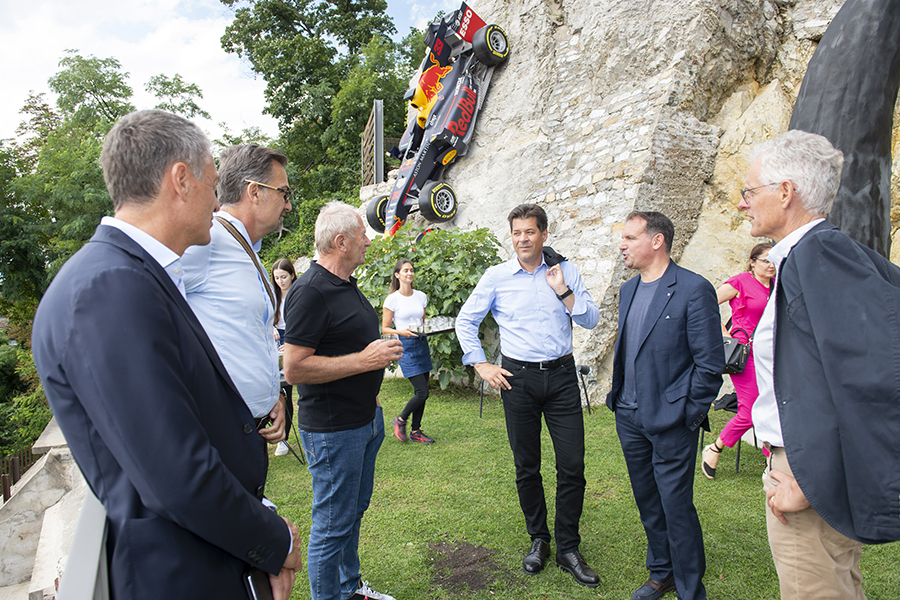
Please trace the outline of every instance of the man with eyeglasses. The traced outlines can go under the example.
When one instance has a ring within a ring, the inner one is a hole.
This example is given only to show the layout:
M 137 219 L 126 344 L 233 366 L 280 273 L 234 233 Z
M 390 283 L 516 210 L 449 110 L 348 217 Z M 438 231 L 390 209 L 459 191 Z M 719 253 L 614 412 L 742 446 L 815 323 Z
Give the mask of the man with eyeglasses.
M 275 296 L 257 254 L 263 236 L 280 228 L 285 213 L 291 210 L 285 155 L 276 150 L 251 144 L 229 147 L 221 153 L 217 193 L 221 210 L 214 215 L 210 244 L 188 248 L 182 259 L 187 299 L 210 338 L 254 418 L 264 447 L 286 439 L 286 401 L 282 392 L 277 345 L 271 333 L 277 311 Z
M 879 254 L 841 232 L 826 220 L 840 184 L 844 156 L 824 137 L 793 130 L 756 148 L 739 208 L 747 211 L 753 237 L 768 237 L 776 243 L 767 257 L 776 267 L 775 285 L 753 338 L 759 396 L 751 411 L 757 437 L 772 451 L 763 480 L 766 493 L 768 538 L 780 583 L 782 599 L 864 599 L 859 562 L 863 543 L 883 543 L 900 539 L 900 448 L 895 439 L 900 426 L 898 383 L 900 379 L 900 270 Z

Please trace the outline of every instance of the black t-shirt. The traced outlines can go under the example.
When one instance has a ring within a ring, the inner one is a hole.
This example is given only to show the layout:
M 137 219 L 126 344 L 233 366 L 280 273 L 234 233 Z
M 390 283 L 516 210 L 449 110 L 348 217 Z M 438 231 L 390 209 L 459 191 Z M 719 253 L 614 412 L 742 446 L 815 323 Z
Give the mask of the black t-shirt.
M 380 323 L 376 311 L 357 287 L 355 277 L 346 282 L 313 261 L 310 267 L 291 287 L 285 299 L 286 343 L 315 349 L 316 356 L 342 356 L 362 351 L 371 342 L 380 338 Z M 296 421 L 301 429 L 313 432 L 330 432 L 354 429 L 370 423 L 375 416 L 376 400 L 382 381 L 384 372 L 380 369 L 321 384 L 297 385 L 298 395 Z

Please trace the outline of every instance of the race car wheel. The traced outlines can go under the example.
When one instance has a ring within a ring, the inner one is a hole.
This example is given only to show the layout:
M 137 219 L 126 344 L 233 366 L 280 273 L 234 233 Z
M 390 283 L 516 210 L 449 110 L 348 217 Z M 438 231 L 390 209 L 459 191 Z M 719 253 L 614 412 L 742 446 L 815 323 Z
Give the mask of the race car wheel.
M 494 66 L 499 64 L 507 58 L 509 51 L 509 45 L 507 36 L 503 29 L 497 25 L 491 24 L 483 27 L 476 32 L 473 38 L 473 48 L 476 58 L 482 63 L 489 66 Z
M 419 196 L 419 209 L 421 214 L 429 221 L 435 223 L 446 222 L 453 218 L 457 211 L 458 205 L 456 195 L 454 191 L 450 185 L 444 182 L 428 182 L 422 189 Z
M 377 197 L 370 201 L 367 207 L 366 214 L 367 221 L 370 227 L 379 233 L 385 233 L 386 209 L 389 197 L 390 196 L 384 195 Z

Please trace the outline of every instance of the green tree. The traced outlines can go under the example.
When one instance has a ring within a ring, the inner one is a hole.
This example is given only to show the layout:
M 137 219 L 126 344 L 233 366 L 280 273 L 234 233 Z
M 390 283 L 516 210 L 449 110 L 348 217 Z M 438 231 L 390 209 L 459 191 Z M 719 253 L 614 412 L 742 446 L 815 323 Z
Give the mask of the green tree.
M 12 445 L 15 440 L 16 429 L 13 422 L 15 404 L 12 399 L 18 396 L 27 389 L 26 383 L 22 378 L 17 370 L 19 360 L 16 346 L 9 345 L 7 336 L 0 332 L 0 450 Z
M 364 47 L 357 62 L 349 71 L 331 104 L 331 123 L 323 135 L 323 140 L 328 148 L 328 152 L 340 160 L 350 159 L 355 163 L 358 159 L 362 133 L 366 125 L 374 100 L 382 99 L 384 103 L 385 136 L 399 138 L 405 129 L 407 109 L 403 96 L 408 86 L 409 71 L 397 46 L 384 37 L 376 36 Z
M 297 167 L 297 175 L 292 183 L 306 197 L 344 195 L 349 182 L 356 183 L 358 168 L 358 143 L 354 154 L 343 151 L 345 144 L 333 144 L 335 132 L 325 136 L 333 122 L 333 101 L 351 70 L 360 63 L 359 54 L 376 35 L 387 39 L 395 30 L 387 14 L 385 0 L 353 0 L 345 2 L 298 0 L 221 0 L 224 4 L 235 8 L 235 18 L 222 37 L 223 49 L 248 59 L 254 70 L 266 79 L 267 112 L 278 119 L 283 150 Z M 358 139 L 358 131 L 351 137 Z
M 83 57 L 75 50 L 69 49 L 59 63 L 62 70 L 48 80 L 49 88 L 58 95 L 57 104 L 62 112 L 78 122 L 92 124 L 104 121 L 111 123 L 135 109 L 130 100 L 133 91 L 126 83 L 128 72 L 122 73 L 120 62 L 113 58 L 99 59 L 93 56 Z
M 17 140 L 17 152 L 19 160 L 23 162 L 23 170 L 28 171 L 34 168 L 40 151 L 47 137 L 62 124 L 62 118 L 46 101 L 44 93 L 36 94 L 32 91 L 19 113 L 29 116 L 26 120 L 20 123 L 16 130 Z
M 47 83 L 58 96 L 57 106 L 53 109 L 40 94 L 31 93 L 21 112 L 27 117 L 17 129 L 17 142 L 0 146 L 0 313 L 10 319 L 10 331 L 19 343 L 14 368 L 16 378 L 8 377 L 12 366 L 9 350 L 0 347 L 0 392 L 9 387 L 4 381 L 23 383 L 14 398 L 0 397 L 0 446 L 8 450 L 31 444 L 47 423 L 50 413 L 28 348 L 34 311 L 52 278 L 66 260 L 90 238 L 103 216 L 112 214 L 112 204 L 104 182 L 99 159 L 104 138 L 116 120 L 133 109 L 132 90 L 126 82 L 128 76 L 115 58 L 84 57 L 70 49 L 59 63 L 61 68 Z M 149 81 L 146 88 L 159 98 L 161 108 L 190 117 L 207 115 L 196 102 L 203 94 L 196 85 L 185 82 L 178 74 L 170 78 L 160 74 Z
M 187 83 L 178 73 L 170 78 L 163 74 L 152 76 L 145 86 L 146 90 L 156 96 L 160 101 L 155 108 L 181 115 L 187 118 L 200 117 L 210 120 L 210 115 L 197 104 L 197 99 L 203 99 L 203 93 L 197 84 Z
M 31 354 L 23 349 L 17 352 L 18 362 L 16 371 L 24 387 L 24 391 L 7 402 L 0 405 L 0 414 L 3 418 L 5 426 L 2 430 L 11 438 L 0 449 L 0 453 L 8 453 L 32 445 L 46 426 L 52 415 Z
M 406 225 L 393 237 L 377 236 L 367 252 L 365 265 L 357 273 L 360 288 L 380 316 L 394 265 L 399 258 L 407 258 L 414 263 L 416 274 L 415 286 L 428 296 L 427 317 L 456 315 L 487 268 L 501 262 L 497 252 L 499 244 L 495 236 L 486 228 L 469 231 L 435 229 L 419 239 L 420 230 L 411 229 Z M 435 336 L 429 339 L 434 370 L 443 389 L 447 387 L 452 376 L 473 378 L 475 372 L 462 366 L 462 353 L 454 332 Z M 487 319 L 482 325 L 482 331 L 493 326 L 493 319 Z

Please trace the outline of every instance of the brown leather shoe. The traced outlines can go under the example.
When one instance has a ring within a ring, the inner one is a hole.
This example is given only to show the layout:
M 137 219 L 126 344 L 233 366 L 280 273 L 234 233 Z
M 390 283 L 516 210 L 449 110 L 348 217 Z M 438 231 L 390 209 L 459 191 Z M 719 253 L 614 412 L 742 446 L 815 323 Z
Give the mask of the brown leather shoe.
M 674 591 L 676 588 L 674 581 L 674 575 L 670 575 L 667 579 L 661 582 L 649 578 L 646 583 L 636 590 L 632 597 L 632 600 L 657 600 L 670 591 Z

